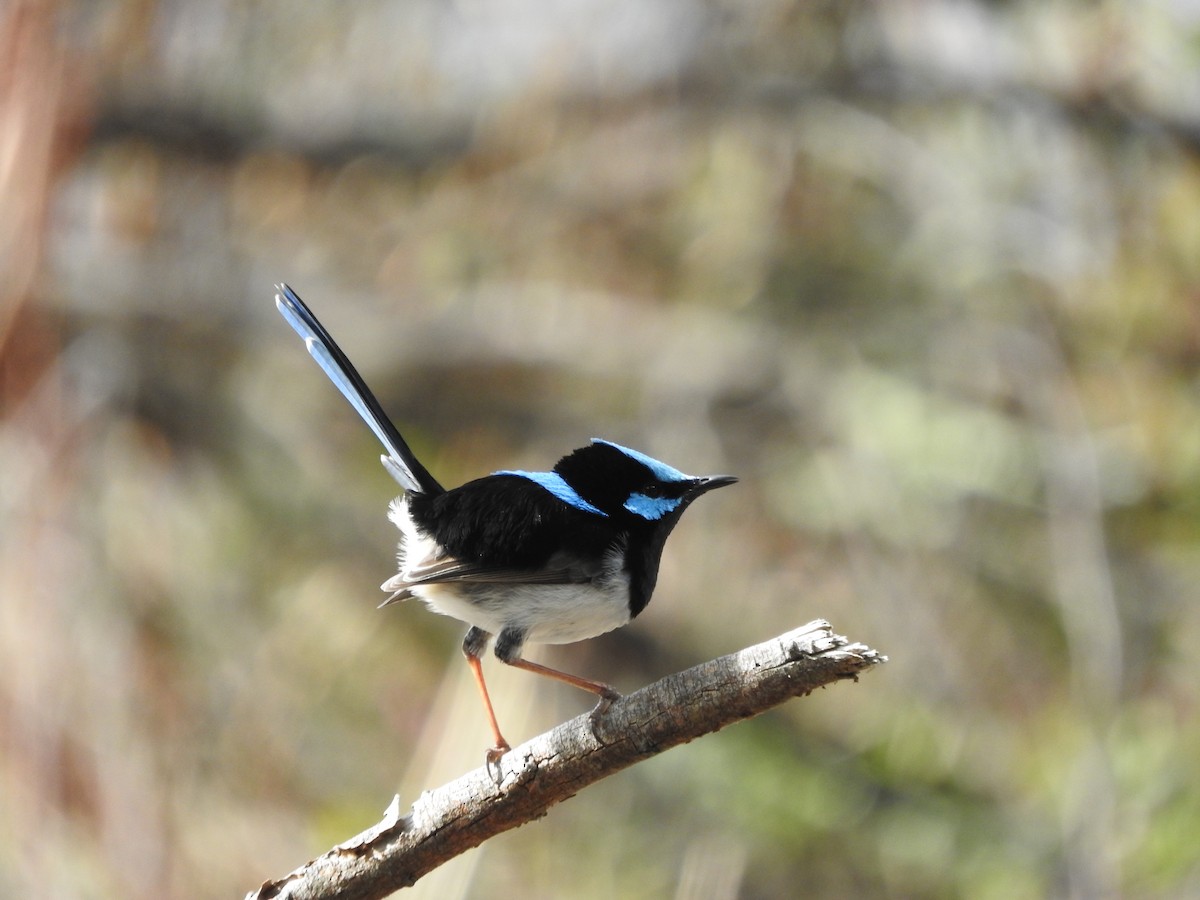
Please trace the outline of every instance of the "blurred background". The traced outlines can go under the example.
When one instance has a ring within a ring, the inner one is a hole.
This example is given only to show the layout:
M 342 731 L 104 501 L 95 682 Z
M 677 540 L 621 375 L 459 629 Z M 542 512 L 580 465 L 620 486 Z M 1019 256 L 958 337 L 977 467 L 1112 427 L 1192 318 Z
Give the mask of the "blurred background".
M 288 280 L 326 322 L 431 470 L 448 485 L 500 468 L 543 468 L 596 434 L 638 447 L 687 471 L 737 473 L 742 483 L 698 502 L 670 540 L 655 601 L 629 628 L 577 646 L 533 649 L 532 657 L 628 689 L 821 617 L 892 657 L 888 666 L 630 769 L 428 876 L 410 895 L 475 898 L 1192 897 L 1200 895 L 1200 13 L 1196 2 L 761 2 L 601 0 L 10 1 L 0 9 L 0 896 L 61 898 L 238 897 L 374 823 L 397 791 L 403 804 L 479 764 L 490 737 L 459 649 L 463 627 L 412 604 L 376 611 L 397 538 L 384 513 L 396 487 L 378 464 L 379 447 L 273 308 L 273 282 Z M 518 743 L 590 707 L 590 697 L 486 661 L 505 734 Z

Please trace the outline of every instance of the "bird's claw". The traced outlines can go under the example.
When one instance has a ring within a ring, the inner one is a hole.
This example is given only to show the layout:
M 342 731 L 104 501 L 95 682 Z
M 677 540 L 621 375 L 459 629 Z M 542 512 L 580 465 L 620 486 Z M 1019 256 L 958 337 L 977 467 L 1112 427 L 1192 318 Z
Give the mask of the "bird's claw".
M 501 772 L 499 767 L 499 763 L 503 756 L 511 750 L 510 745 L 502 739 L 496 745 L 488 749 L 485 756 L 486 762 L 486 768 L 493 779 L 498 785 L 501 779 Z
M 599 700 L 589 715 L 589 722 L 593 736 L 598 740 L 601 740 L 599 729 L 601 720 L 612 704 L 622 698 L 621 694 L 609 686 L 605 685 L 603 691 L 598 694 Z

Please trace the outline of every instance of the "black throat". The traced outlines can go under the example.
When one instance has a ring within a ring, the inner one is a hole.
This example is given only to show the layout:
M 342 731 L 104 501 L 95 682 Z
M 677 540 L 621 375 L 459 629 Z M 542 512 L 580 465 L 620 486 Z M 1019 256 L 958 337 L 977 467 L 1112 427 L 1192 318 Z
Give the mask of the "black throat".
M 642 522 L 630 529 L 625 554 L 625 567 L 629 576 L 629 605 L 631 618 L 635 617 L 648 605 L 656 585 L 662 553 L 667 539 L 678 521 L 683 509 L 678 509 L 662 519 L 652 523 Z

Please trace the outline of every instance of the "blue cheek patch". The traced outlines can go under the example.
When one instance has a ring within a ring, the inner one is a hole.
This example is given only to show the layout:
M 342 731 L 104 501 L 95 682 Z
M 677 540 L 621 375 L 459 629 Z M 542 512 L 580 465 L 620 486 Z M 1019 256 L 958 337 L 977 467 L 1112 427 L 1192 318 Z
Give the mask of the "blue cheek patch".
M 536 483 L 573 508 L 586 512 L 607 517 L 607 514 L 584 499 L 559 475 L 553 472 L 531 472 L 512 470 L 506 470 L 492 473 L 496 475 L 511 475 L 521 477 Z
M 624 508 L 630 512 L 644 519 L 652 521 L 659 519 L 676 509 L 682 502 L 681 498 L 667 498 L 661 497 L 653 498 L 640 493 L 632 493 L 624 504 Z

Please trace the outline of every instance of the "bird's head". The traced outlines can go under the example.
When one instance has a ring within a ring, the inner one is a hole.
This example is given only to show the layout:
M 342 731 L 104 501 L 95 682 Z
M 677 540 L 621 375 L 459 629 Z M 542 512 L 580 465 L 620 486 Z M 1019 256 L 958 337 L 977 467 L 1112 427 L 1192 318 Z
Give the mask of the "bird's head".
M 704 492 L 736 482 L 733 476 L 690 476 L 642 453 L 605 440 L 593 439 L 592 443 L 567 455 L 555 465 L 554 470 L 577 494 L 597 509 L 616 520 L 634 523 L 673 525 L 686 507 Z

